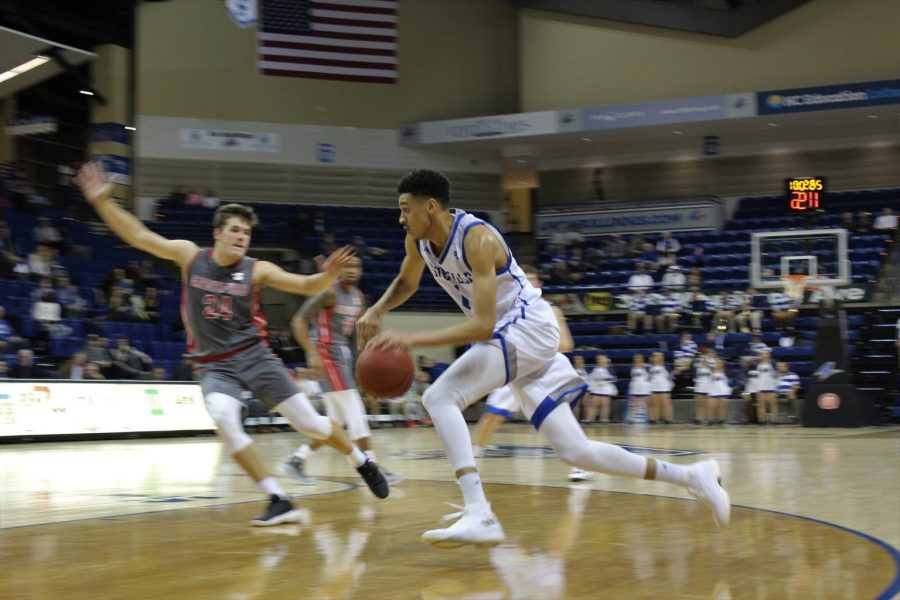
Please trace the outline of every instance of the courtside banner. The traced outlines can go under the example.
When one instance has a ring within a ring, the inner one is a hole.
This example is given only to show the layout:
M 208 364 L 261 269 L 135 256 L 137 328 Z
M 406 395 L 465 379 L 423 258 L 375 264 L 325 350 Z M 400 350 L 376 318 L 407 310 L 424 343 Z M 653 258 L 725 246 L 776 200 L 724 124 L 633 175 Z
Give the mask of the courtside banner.
M 0 389 L 0 437 L 33 437 L 37 436 L 120 433 L 142 433 L 172 431 L 212 431 L 215 427 L 205 409 L 200 386 L 194 383 L 138 382 L 113 382 L 36 380 L 24 381 L 4 380 Z
M 780 114 L 835 109 L 864 107 L 900 103 L 900 80 L 888 80 L 884 81 L 857 83 L 761 92 L 757 92 L 757 110 L 760 115 Z
M 263 132 L 247 132 L 220 130 L 196 129 L 183 129 L 179 129 L 178 140 L 179 146 L 186 148 L 207 149 L 231 151 L 260 152 L 278 152 L 280 148 L 280 136 L 276 134 Z
M 585 236 L 593 236 L 650 231 L 719 229 L 722 225 L 722 210 L 719 204 L 699 204 L 667 208 L 639 209 L 569 213 L 539 213 L 536 217 L 538 238 L 548 238 L 562 226 L 566 229 L 577 226 Z

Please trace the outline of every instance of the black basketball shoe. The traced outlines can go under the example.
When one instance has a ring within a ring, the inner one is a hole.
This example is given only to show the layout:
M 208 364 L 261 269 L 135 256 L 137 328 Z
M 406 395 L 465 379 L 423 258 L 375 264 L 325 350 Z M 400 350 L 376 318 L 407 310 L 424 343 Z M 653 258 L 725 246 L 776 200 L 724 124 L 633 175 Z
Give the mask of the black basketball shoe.
M 279 525 L 285 523 L 295 523 L 300 521 L 300 511 L 294 509 L 292 502 L 288 499 L 284 499 L 274 494 L 270 496 L 270 504 L 265 512 L 251 520 L 251 525 L 256 526 L 268 526 Z
M 381 499 L 387 498 L 389 494 L 389 485 L 378 465 L 370 460 L 367 459 L 357 470 L 375 496 Z

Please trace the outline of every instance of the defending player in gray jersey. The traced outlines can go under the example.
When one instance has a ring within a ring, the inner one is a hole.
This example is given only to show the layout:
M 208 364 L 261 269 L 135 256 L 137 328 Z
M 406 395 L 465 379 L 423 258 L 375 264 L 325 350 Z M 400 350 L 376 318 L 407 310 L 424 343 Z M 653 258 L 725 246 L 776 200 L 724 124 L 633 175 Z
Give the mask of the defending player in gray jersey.
M 130 246 L 179 265 L 184 285 L 182 312 L 191 350 L 197 358 L 197 371 L 207 410 L 216 425 L 221 440 L 232 457 L 269 497 L 267 511 L 250 522 L 255 525 L 264 526 L 297 521 L 300 516 L 282 487 L 270 473 L 259 450 L 241 426 L 241 391 L 248 388 L 271 409 L 277 408 L 297 430 L 322 440 L 344 454 L 377 496 L 383 498 L 389 494 L 388 485 L 377 466 L 358 448 L 350 442 L 342 428 L 316 412 L 266 344 L 265 321 L 258 311 L 257 292 L 264 285 L 294 294 L 313 295 L 330 288 L 353 253 L 347 248 L 338 249 L 322 263 L 321 273 L 310 276 L 291 274 L 272 263 L 248 258 L 246 254 L 257 218 L 252 209 L 234 203 L 222 206 L 216 211 L 213 221 L 213 248 L 202 250 L 189 240 L 169 240 L 155 233 L 110 198 L 114 186 L 105 176 L 97 163 L 86 163 L 79 172 L 76 182 L 104 222 Z
M 352 345 L 355 341 L 355 325 L 365 308 L 365 298 L 357 286 L 362 274 L 362 261 L 354 255 L 342 268 L 339 280 L 331 289 L 307 300 L 296 313 L 291 322 L 293 335 L 304 349 L 311 376 L 319 380 L 324 392 L 322 396 L 327 416 L 340 425 L 346 427 L 350 439 L 359 446 L 372 461 L 377 461 L 370 440 L 371 434 L 364 406 L 354 378 L 354 354 Z M 296 481 L 306 486 L 317 482 L 305 473 L 305 462 L 323 443 L 313 438 L 309 444 L 303 444 L 283 466 L 283 470 Z M 390 484 L 401 479 L 395 474 L 383 471 Z

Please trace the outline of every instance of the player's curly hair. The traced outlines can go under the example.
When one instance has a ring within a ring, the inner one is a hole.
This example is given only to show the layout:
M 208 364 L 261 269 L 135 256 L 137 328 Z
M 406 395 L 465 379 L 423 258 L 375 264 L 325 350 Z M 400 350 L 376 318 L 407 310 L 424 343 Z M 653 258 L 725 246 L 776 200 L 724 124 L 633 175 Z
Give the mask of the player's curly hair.
M 219 206 L 214 215 L 213 224 L 213 229 L 220 229 L 224 227 L 228 219 L 232 217 L 236 217 L 248 223 L 252 228 L 257 226 L 259 222 L 258 218 L 253 208 L 235 203 Z
M 450 200 L 450 184 L 447 178 L 438 172 L 430 170 L 423 169 L 421 170 L 415 170 L 401 180 L 398 186 L 398 195 L 409 194 L 415 197 L 422 198 L 433 198 L 439 202 L 443 208 L 447 208 Z

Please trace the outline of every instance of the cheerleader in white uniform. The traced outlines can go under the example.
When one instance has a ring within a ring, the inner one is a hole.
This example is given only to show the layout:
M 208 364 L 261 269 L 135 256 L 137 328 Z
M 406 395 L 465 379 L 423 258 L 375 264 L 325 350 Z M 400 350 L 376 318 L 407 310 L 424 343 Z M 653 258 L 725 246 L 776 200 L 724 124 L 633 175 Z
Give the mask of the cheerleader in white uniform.
M 651 400 L 649 412 L 652 423 L 661 420 L 666 424 L 671 424 L 673 419 L 673 412 L 671 398 L 672 381 L 669 373 L 665 365 L 665 358 L 663 352 L 654 352 L 651 357 L 651 365 L 649 369 L 651 393 Z
M 725 369 L 725 364 L 723 360 L 718 358 L 711 377 L 710 389 L 709 394 L 710 398 L 709 417 L 711 423 L 724 423 L 726 419 L 726 400 L 730 397 L 732 392 Z
M 754 402 L 758 400 L 758 394 L 759 390 L 758 383 L 758 372 L 755 364 L 748 370 L 746 379 L 744 384 L 743 395 L 746 401 L 746 418 L 748 423 L 752 422 L 753 418 L 753 408 Z
M 694 367 L 695 422 L 697 424 L 701 424 L 706 422 L 709 417 L 708 413 L 709 395 L 713 367 L 715 363 L 715 359 L 711 348 L 705 348 L 700 357 L 696 359 Z
M 646 412 L 647 401 L 651 393 L 649 374 L 645 366 L 644 356 L 636 353 L 633 357 L 633 363 L 630 375 L 631 378 L 629 384 L 630 407 L 626 415 L 625 422 L 632 423 L 635 419 L 635 415 Z
M 771 359 L 771 353 L 768 349 L 760 353 L 760 358 L 756 368 L 757 372 L 757 417 L 759 424 L 765 424 L 767 421 L 767 413 L 770 413 L 770 418 L 772 422 L 776 421 L 778 416 L 777 392 L 778 386 L 778 379 L 776 371 Z
M 601 354 L 596 356 L 596 365 L 587 378 L 589 386 L 588 395 L 585 399 L 587 403 L 585 410 L 587 414 L 586 419 L 592 421 L 596 418 L 599 407 L 600 419 L 602 423 L 609 423 L 611 398 L 616 396 L 618 391 L 616 385 L 617 378 L 611 369 L 610 362 L 607 356 Z

